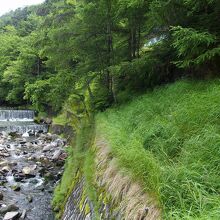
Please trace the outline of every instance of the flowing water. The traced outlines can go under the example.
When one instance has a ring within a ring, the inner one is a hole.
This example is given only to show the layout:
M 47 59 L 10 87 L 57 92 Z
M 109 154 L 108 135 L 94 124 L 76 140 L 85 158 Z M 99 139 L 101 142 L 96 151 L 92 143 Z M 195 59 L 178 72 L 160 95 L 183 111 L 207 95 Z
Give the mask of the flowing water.
M 10 211 L 16 211 L 8 209 L 12 204 L 18 213 L 26 213 L 25 219 L 30 220 L 54 220 L 53 212 L 50 205 L 51 203 L 52 193 L 55 185 L 61 176 L 66 155 L 63 149 L 65 146 L 65 140 L 61 139 L 56 135 L 47 134 L 47 125 L 38 125 L 33 122 L 34 116 L 34 111 L 8 110 L 0 110 L 0 192 L 3 196 L 3 200 L 0 199 L 0 220 L 3 219 L 5 214 Z
M 46 125 L 42 125 L 34 123 L 34 111 L 30 110 L 4 110 L 0 109 L 0 132 L 2 131 L 13 132 L 17 132 L 21 134 L 22 134 L 28 131 L 37 132 L 41 131 L 43 132 L 47 132 L 48 128 L 48 126 Z

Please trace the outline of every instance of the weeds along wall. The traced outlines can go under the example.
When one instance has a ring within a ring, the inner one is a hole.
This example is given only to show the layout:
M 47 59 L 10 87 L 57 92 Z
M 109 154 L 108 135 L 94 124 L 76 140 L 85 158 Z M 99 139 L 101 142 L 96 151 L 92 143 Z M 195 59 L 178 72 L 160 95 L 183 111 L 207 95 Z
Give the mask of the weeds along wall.
M 78 127 L 78 133 L 72 144 L 62 180 L 55 192 L 53 204 L 55 210 L 59 212 L 58 218 L 74 219 L 72 210 L 84 219 L 112 219 L 151 219 L 216 219 L 220 216 L 219 209 L 219 172 L 218 165 L 220 161 L 219 149 L 220 135 L 219 127 L 220 103 L 219 95 L 220 91 L 220 80 L 200 81 L 192 81 L 182 80 L 173 84 L 159 87 L 120 106 L 115 107 L 96 115 L 95 120 L 83 120 Z
M 101 136 L 108 140 L 111 147 L 113 157 L 118 158 L 121 167 L 131 172 L 133 178 L 142 182 L 145 190 L 154 194 L 160 202 L 163 211 L 162 216 L 163 219 L 196 219 L 198 220 L 209 219 L 217 220 L 220 216 L 219 207 L 220 203 L 219 194 L 219 174 L 220 153 L 219 149 L 220 133 L 219 121 L 220 111 L 220 82 L 218 79 L 207 81 L 196 81 L 182 80 L 172 84 L 156 88 L 153 92 L 149 92 L 121 106 L 110 109 L 103 113 L 100 113 L 97 117 L 97 129 L 101 132 Z
M 146 193 L 143 189 L 142 185 L 132 179 L 132 176 L 120 169 L 119 162 L 116 158 L 112 157 L 111 148 L 108 144 L 99 134 L 95 127 L 94 118 L 92 117 L 89 118 L 85 117 L 81 122 L 77 129 L 76 134 L 68 148 L 68 158 L 65 164 L 65 170 L 61 181 L 54 191 L 53 206 L 57 219 L 69 220 L 74 219 L 127 219 L 125 220 L 134 219 L 159 219 L 160 213 L 160 207 L 154 196 Z M 54 120 L 56 123 L 65 124 L 64 116 L 62 121 L 60 117 Z

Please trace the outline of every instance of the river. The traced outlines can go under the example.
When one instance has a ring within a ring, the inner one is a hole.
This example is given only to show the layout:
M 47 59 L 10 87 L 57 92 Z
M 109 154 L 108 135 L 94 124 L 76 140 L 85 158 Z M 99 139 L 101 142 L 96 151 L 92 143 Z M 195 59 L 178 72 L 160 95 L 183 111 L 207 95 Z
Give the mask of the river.
M 34 111 L 0 110 L 0 219 L 6 219 L 14 215 L 13 219 L 42 220 L 54 220 L 54 217 L 51 206 L 52 193 L 55 186 L 61 177 L 63 170 L 64 161 L 66 157 L 65 149 L 66 145 L 66 140 L 62 139 L 56 135 L 47 132 L 48 128 L 46 125 L 38 125 L 33 122 L 34 116 Z

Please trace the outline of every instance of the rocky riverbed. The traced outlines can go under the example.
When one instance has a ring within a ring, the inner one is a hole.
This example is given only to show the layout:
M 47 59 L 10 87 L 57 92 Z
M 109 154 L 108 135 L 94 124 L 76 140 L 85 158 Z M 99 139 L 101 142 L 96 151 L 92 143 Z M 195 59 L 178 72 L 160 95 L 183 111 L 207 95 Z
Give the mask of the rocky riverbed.
M 67 155 L 65 154 L 66 141 L 53 134 L 47 133 L 38 133 L 32 134 L 27 132 L 22 135 L 15 133 L 7 133 L 3 131 L 0 134 L 0 220 L 20 219 L 35 220 L 53 220 L 54 218 L 51 207 L 50 206 L 52 194 L 54 187 L 61 177 L 63 170 L 64 161 Z

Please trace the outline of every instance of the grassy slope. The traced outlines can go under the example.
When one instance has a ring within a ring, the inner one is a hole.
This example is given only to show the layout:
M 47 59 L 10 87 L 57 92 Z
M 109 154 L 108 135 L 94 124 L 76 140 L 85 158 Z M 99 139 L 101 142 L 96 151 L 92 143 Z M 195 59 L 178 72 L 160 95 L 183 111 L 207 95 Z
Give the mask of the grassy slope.
M 111 144 L 113 153 L 119 158 L 121 165 L 131 171 L 134 177 L 139 179 L 143 183 L 146 190 L 153 192 L 160 200 L 164 208 L 164 219 L 219 219 L 220 213 L 220 102 L 220 81 L 199 82 L 179 81 L 174 84 L 156 89 L 155 91 L 142 96 L 123 106 L 118 107 L 99 114 L 97 117 L 97 129 Z

